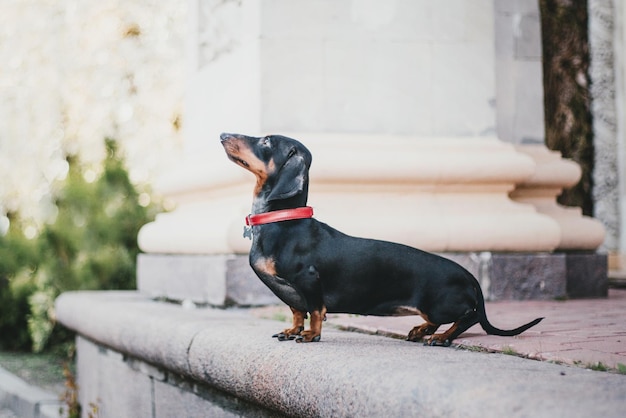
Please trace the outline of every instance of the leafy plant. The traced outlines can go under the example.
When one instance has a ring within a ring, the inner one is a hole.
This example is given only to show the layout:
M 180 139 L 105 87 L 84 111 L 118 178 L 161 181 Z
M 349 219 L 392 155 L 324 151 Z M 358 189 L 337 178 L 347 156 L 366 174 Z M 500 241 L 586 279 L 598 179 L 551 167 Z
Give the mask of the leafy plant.
M 73 290 L 135 289 L 135 264 L 139 250 L 136 239 L 140 227 L 154 218 L 160 207 L 153 203 L 142 206 L 139 199 L 141 192 L 131 183 L 116 141 L 112 139 L 105 139 L 105 145 L 107 153 L 100 176 L 89 178 L 77 157 L 68 155 L 69 171 L 65 180 L 56 185 L 53 202 L 58 210 L 56 217 L 44 226 L 40 234 L 35 239 L 28 241 L 19 230 L 19 217 L 12 215 L 14 219 L 6 236 L 0 240 L 0 256 L 7 252 L 15 254 L 0 272 L 0 302 L 8 301 L 0 306 L 0 330 L 3 336 L 0 348 L 25 349 L 29 343 L 34 351 L 40 351 L 47 346 L 62 343 L 70 338 L 69 331 L 55 326 L 54 301 L 61 292 Z M 16 339 L 9 343 L 5 343 L 4 335 L 12 335 Z
M 67 353 L 67 357 L 63 364 L 64 390 L 60 398 L 64 405 L 59 409 L 59 415 L 68 417 L 69 418 L 79 418 L 81 415 L 81 406 L 78 399 L 78 387 L 75 374 L 71 366 L 74 361 L 76 351 L 73 344 Z
M 502 349 L 502 353 L 507 355 L 518 356 L 519 356 L 519 354 L 513 347 L 509 346 L 504 346 Z
M 609 369 L 610 368 L 601 362 L 597 362 L 599 363 L 592 363 L 587 365 L 587 368 L 591 370 L 598 371 L 608 371 Z
M 30 310 L 28 298 L 35 290 L 35 285 L 31 279 L 31 274 L 36 265 L 34 261 L 36 252 L 34 243 L 27 240 L 18 228 L 10 228 L 4 236 L 0 235 L 0 350 L 18 350 L 30 347 L 31 342 L 27 327 L 27 316 Z M 9 219 L 14 222 L 14 217 L 10 214 Z

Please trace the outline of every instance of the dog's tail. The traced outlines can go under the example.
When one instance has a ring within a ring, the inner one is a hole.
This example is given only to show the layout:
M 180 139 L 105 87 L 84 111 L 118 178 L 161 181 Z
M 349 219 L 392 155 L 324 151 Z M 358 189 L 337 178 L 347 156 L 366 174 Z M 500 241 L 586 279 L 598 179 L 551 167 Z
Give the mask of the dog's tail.
M 514 336 L 519 334 L 536 325 L 544 319 L 543 317 L 538 318 L 528 323 L 511 330 L 503 330 L 495 327 L 488 321 L 486 313 L 484 297 L 479 285 L 477 289 L 478 302 L 477 309 L 478 321 L 483 329 L 487 334 L 501 336 Z

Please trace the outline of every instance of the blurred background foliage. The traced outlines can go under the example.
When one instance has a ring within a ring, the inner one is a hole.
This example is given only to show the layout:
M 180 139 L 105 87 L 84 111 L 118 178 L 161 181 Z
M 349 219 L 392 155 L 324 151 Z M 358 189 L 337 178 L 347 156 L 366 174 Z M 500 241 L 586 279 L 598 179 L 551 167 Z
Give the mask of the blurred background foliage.
M 135 265 L 138 252 L 137 235 L 140 227 L 154 218 L 162 209 L 160 204 L 153 201 L 148 190 L 140 190 L 130 182 L 124 160 L 114 139 L 105 139 L 106 155 L 100 175 L 86 171 L 77 156 L 68 156 L 69 171 L 66 177 L 54 185 L 53 200 L 57 209 L 55 215 L 42 228 L 38 235 L 26 238 L 20 213 L 9 213 L 9 229 L 0 238 L 0 350 L 32 350 L 37 352 L 68 342 L 71 337 L 68 331 L 55 324 L 54 300 L 60 293 L 70 290 L 135 289 Z

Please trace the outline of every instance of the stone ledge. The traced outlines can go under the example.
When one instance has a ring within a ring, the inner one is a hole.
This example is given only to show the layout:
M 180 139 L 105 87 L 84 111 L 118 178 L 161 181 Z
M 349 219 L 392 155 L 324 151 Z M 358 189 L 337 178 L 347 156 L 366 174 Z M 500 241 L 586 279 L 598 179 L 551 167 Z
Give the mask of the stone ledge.
M 426 416 L 483 416 L 486 409 L 493 415 L 508 416 L 513 412 L 519 416 L 580 416 L 593 414 L 612 416 L 623 407 L 623 376 L 591 372 L 576 368 L 526 360 L 511 356 L 429 347 L 387 338 L 325 329 L 321 344 L 278 343 L 268 336 L 285 326 L 280 323 L 252 318 L 242 310 L 186 309 L 176 305 L 155 302 L 135 292 L 70 292 L 60 296 L 56 302 L 58 321 L 79 334 L 117 353 L 119 358 L 134 357 L 151 365 L 145 370 L 163 370 L 272 410 L 293 416 L 413 416 L 417 411 Z M 98 390 L 116 395 L 117 402 L 127 402 L 138 410 L 144 396 L 130 389 L 132 381 L 121 384 L 96 373 Z M 79 366 L 78 374 L 94 376 L 88 363 Z M 107 405 L 101 405 L 102 417 L 111 416 L 107 414 Z M 179 397 L 181 404 L 191 392 Z M 152 382 L 161 382 L 159 372 Z M 183 392 L 185 384 L 177 384 Z M 158 393 L 149 390 L 143 394 Z

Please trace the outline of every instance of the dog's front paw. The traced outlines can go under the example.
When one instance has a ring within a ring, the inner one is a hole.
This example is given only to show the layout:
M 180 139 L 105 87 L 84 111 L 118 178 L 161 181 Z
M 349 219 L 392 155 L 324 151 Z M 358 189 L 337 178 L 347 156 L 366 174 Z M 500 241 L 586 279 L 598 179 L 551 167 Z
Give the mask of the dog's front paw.
M 425 334 L 422 330 L 417 327 L 414 327 L 409 333 L 406 339 L 407 341 L 416 342 L 421 341 L 425 335 Z
M 287 334 L 283 332 L 281 332 L 273 335 L 272 334 L 272 338 L 277 338 L 278 341 L 282 341 L 293 340 L 299 336 L 296 334 Z
M 420 325 L 413 328 L 409 333 L 406 339 L 408 341 L 417 342 L 422 340 L 426 335 L 432 335 L 436 331 L 438 326 L 434 324 L 430 323 L 425 323 Z
M 448 339 L 446 339 L 442 341 L 439 339 L 432 337 L 431 338 L 427 340 L 423 345 L 432 346 L 448 347 L 451 345 L 451 341 Z
M 292 340 L 296 339 L 300 335 L 304 328 L 305 327 L 297 327 L 293 328 L 289 328 L 282 331 L 276 334 L 272 335 L 272 338 L 277 338 L 278 341 L 283 341 Z
M 318 342 L 319 342 L 321 338 L 321 334 L 314 334 L 314 332 L 310 331 L 304 331 L 298 336 L 295 339 L 297 343 Z

